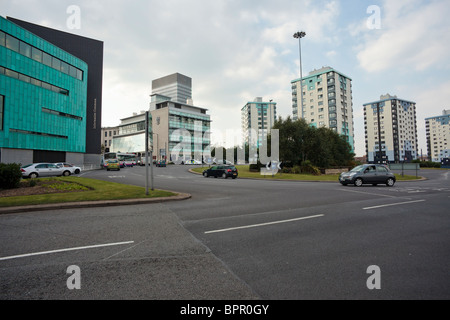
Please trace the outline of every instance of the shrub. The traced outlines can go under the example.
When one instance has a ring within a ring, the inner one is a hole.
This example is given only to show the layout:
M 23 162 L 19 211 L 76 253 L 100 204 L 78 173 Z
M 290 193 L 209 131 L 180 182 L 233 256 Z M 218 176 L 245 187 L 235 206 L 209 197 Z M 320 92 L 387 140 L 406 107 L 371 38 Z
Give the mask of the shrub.
M 19 164 L 13 163 L 7 164 L 3 163 L 0 163 L 0 189 L 9 189 L 18 188 L 21 180 L 22 178 L 21 165 Z
M 414 160 L 411 162 L 415 163 L 419 163 L 421 168 L 441 168 L 441 164 L 438 162 L 426 161 Z
M 249 171 L 252 172 L 259 172 L 261 167 L 263 167 L 263 166 L 259 160 L 258 160 L 257 164 L 250 164 L 249 167 Z
M 303 171 L 301 171 L 301 167 L 297 165 L 292 168 L 292 173 L 295 174 L 299 174 Z
M 281 171 L 281 173 L 285 173 L 288 174 L 292 173 L 292 168 L 288 167 L 283 167 Z
M 321 175 L 320 169 L 312 164 L 309 160 L 307 160 L 302 162 L 300 167 L 301 173 L 307 174 L 320 175 Z

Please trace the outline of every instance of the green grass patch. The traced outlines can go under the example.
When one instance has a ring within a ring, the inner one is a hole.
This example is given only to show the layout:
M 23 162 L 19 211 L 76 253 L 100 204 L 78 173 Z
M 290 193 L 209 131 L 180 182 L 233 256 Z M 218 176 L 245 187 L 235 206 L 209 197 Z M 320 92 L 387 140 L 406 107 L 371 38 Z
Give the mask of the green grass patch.
M 327 175 L 323 175 L 299 174 L 294 174 L 280 173 L 280 172 L 273 176 L 269 175 L 270 176 L 261 175 L 260 172 L 249 172 L 249 165 L 241 165 L 236 167 L 238 170 L 238 177 L 243 178 L 247 178 L 267 180 L 283 180 L 306 181 L 319 181 L 338 182 L 339 174 Z M 396 175 L 397 181 L 415 180 L 419 179 L 414 176 L 406 175 L 402 177 L 401 175 Z M 198 173 L 203 173 L 204 170 L 208 169 L 208 167 L 200 167 L 194 168 L 191 170 Z
M 50 178 L 56 182 L 49 184 L 46 187 L 58 189 L 59 193 L 48 193 L 44 194 L 0 197 L 0 207 L 6 207 L 27 205 L 48 204 L 73 202 L 92 201 L 110 200 L 139 199 L 165 197 L 175 196 L 176 194 L 166 191 L 159 190 L 149 191 L 149 195 L 145 195 L 145 188 L 141 187 L 86 178 L 72 176 L 68 177 Z

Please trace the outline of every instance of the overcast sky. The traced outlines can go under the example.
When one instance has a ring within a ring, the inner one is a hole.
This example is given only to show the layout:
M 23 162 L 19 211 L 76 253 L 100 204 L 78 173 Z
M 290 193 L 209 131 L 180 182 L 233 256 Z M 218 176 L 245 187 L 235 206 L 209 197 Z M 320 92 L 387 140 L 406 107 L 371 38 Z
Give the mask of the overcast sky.
M 102 126 L 118 126 L 120 119 L 149 108 L 152 80 L 177 72 L 193 78 L 193 105 L 209 109 L 212 120 L 212 132 L 216 136 L 228 129 L 241 130 L 241 108 L 256 97 L 277 102 L 278 114 L 284 118 L 292 114 L 291 80 L 299 78 L 299 43 L 292 35 L 298 31 L 305 31 L 307 35 L 302 41 L 302 66 L 304 75 L 323 66 L 330 66 L 352 78 L 356 150 L 358 156 L 365 155 L 363 104 L 377 100 L 386 93 L 417 103 L 419 138 L 419 151 L 426 153 L 425 118 L 442 114 L 442 110 L 450 108 L 450 18 L 450 2 L 446 0 L 344 0 L 340 1 L 278 0 L 131 0 L 85 1 L 69 0 L 1 0 L 0 14 L 103 41 L 104 45 L 103 102 Z M 72 9 L 73 4 L 79 9 L 79 17 Z

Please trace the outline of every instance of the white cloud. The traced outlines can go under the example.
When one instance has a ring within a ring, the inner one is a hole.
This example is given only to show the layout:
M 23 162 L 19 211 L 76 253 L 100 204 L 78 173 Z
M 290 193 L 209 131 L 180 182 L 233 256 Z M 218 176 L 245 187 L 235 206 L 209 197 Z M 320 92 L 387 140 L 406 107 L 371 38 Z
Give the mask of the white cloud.
M 382 9 L 382 30 L 367 30 L 365 34 L 364 45 L 357 55 L 361 67 L 370 72 L 384 71 L 393 68 L 411 69 L 421 71 L 431 67 L 449 67 L 448 57 L 450 53 L 450 40 L 448 16 L 450 15 L 450 8 L 446 0 L 426 1 L 386 1 Z

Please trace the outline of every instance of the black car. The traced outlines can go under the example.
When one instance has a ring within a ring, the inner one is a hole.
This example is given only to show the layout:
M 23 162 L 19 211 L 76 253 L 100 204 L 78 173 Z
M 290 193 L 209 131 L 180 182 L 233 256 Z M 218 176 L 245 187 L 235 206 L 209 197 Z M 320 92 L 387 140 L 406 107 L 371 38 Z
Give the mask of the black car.
M 367 164 L 358 166 L 348 172 L 342 173 L 339 178 L 339 182 L 343 185 L 353 184 L 358 187 L 364 184 L 371 184 L 375 186 L 378 184 L 385 184 L 391 187 L 395 185 L 396 179 L 395 175 L 391 172 L 387 166 L 378 164 Z
M 212 176 L 216 178 L 219 177 L 225 178 L 231 177 L 235 180 L 238 176 L 238 171 L 236 167 L 235 166 L 221 165 L 217 165 L 219 166 L 214 166 L 204 171 L 203 174 L 204 177 L 208 177 Z

